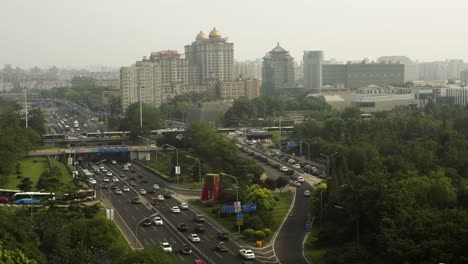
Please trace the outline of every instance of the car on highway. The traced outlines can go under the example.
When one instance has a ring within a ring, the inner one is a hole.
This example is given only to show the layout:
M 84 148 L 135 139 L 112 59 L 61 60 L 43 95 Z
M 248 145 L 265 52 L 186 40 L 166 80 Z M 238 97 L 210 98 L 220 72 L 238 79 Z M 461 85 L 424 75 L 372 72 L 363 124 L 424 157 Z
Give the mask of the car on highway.
M 135 204 L 139 204 L 141 202 L 139 198 L 140 197 L 135 197 L 131 199 L 131 203 Z
M 302 168 L 301 167 L 300 164 L 296 163 L 297 164 L 293 164 L 292 167 L 298 169 Z
M 292 185 L 296 187 L 300 187 L 301 185 L 302 184 L 298 181 L 294 181 L 293 180 Z
M 166 198 L 171 198 L 172 196 L 172 194 L 170 192 L 166 192 L 163 194 L 164 198 L 168 199 Z
M 205 233 L 206 231 L 203 224 L 197 224 L 194 229 L 196 233 Z
M 107 184 L 102 184 L 101 187 L 101 189 L 108 189 L 109 187 L 109 185 Z
M 116 183 L 114 182 L 119 182 L 119 181 L 118 177 L 114 176 L 113 175 L 112 179 L 113 182 Z
M 305 198 L 306 197 L 310 197 L 311 195 L 311 191 L 309 190 L 305 190 L 304 193 Z
M 123 166 L 123 171 L 129 171 L 129 167 L 127 166 Z
M 188 244 L 184 244 L 180 252 L 184 255 L 188 255 L 192 254 L 192 247 Z
M 158 195 L 157 198 L 158 201 L 164 201 L 165 199 L 163 195 Z
M 201 241 L 199 236 L 196 234 L 190 234 L 189 233 L 188 238 L 192 243 L 196 243 Z
M 123 185 L 123 191 L 125 192 L 129 192 L 130 190 L 130 188 L 129 187 L 125 185 L 124 187 Z
M 172 248 L 170 244 L 167 242 L 163 242 L 162 241 L 161 246 L 164 252 L 168 252 L 170 253 L 172 252 Z
M 186 210 L 188 209 L 188 203 L 186 202 L 182 202 L 180 205 L 180 207 L 181 209 Z
M 111 163 L 112 164 L 117 164 L 116 160 L 112 160 Z
M 109 182 L 110 181 L 108 177 L 103 177 L 103 182 Z
M 155 224 L 155 225 L 160 226 L 162 226 L 164 224 L 162 218 L 159 216 L 155 216 L 153 220 Z
M 196 215 L 195 217 L 194 215 L 193 221 L 196 223 L 204 223 L 205 221 L 204 216 L 202 215 Z
M 239 250 L 239 253 L 242 258 L 250 260 L 253 259 L 255 259 L 255 255 L 253 251 L 249 249 L 245 249 L 243 248 Z
M 146 195 L 146 193 L 147 193 L 145 189 L 140 189 L 140 191 L 139 191 L 141 195 Z
M 136 186 L 136 184 L 132 179 L 129 183 L 130 186 Z
M 175 214 L 180 213 L 181 212 L 179 207 L 178 206 L 175 206 L 171 207 L 171 212 Z
M 88 180 L 89 184 L 93 185 L 91 184 L 97 184 L 97 182 L 94 178 L 91 178 Z
M 150 188 L 148 192 L 150 194 L 155 194 L 157 191 L 155 189 L 151 188 Z
M 100 168 L 101 172 L 107 172 L 109 171 L 105 168 Z
M 118 189 L 115 189 L 114 193 L 118 195 L 122 195 L 123 193 L 123 192 L 120 188 L 116 188 Z
M 157 184 L 153 184 L 153 189 L 158 190 L 160 189 L 160 186 Z
M 305 180 L 303 176 L 298 176 L 297 180 L 300 182 L 304 182 Z
M 151 226 L 153 224 L 151 220 L 151 219 L 148 218 L 146 219 L 142 222 L 142 225 L 147 226 Z
M 118 188 L 116 184 L 112 183 L 110 185 L 110 189 L 112 190 L 116 190 Z
M 283 172 L 289 171 L 288 170 L 288 168 L 284 166 L 283 166 L 278 169 Z
M 0 203 L 7 203 L 11 202 L 11 198 L 5 197 L 0 197 Z
M 223 232 L 218 233 L 216 234 L 216 238 L 219 240 L 225 241 L 229 241 L 229 237 L 227 233 Z
M 184 223 L 180 223 L 177 227 L 178 230 L 181 231 L 187 231 L 187 229 L 188 229 L 186 224 Z
M 217 249 L 221 252 L 228 252 L 229 250 L 229 248 L 225 242 L 221 242 L 217 245 Z
M 112 172 L 109 171 L 105 174 L 108 176 L 112 176 L 113 175 Z

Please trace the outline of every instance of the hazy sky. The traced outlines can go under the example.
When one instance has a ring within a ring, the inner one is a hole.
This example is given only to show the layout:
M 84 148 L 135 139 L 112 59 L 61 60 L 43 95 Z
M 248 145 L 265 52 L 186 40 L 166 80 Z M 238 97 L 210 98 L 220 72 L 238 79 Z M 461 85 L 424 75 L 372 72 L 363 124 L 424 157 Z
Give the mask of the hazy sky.
M 235 59 L 242 60 L 261 58 L 279 42 L 298 61 L 302 60 L 303 50 L 324 50 L 326 59 L 333 58 L 344 61 L 366 58 L 375 59 L 382 55 L 408 55 L 412 60 L 428 61 L 461 58 L 468 62 L 468 0 L 291 0 L 287 1 L 267 0 L 166 0 L 125 0 L 0 0 L 0 67 L 7 63 L 22 66 L 50 66 L 81 66 L 98 64 L 112 66 L 129 65 L 154 51 L 173 48 L 183 54 L 185 45 L 194 41 L 196 35 L 201 29 L 207 33 L 215 26 L 235 45 Z

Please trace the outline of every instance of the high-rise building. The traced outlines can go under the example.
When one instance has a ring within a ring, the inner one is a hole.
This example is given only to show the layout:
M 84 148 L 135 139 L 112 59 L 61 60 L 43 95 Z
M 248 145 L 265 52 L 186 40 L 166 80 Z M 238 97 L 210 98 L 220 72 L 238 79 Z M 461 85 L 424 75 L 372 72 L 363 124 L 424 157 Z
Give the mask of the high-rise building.
M 453 59 L 448 62 L 447 71 L 447 79 L 452 80 L 457 80 L 460 78 L 460 74 L 464 68 L 464 61 L 460 59 Z
M 201 31 L 197 36 L 195 41 L 191 44 L 185 46 L 185 56 L 189 65 L 197 65 L 198 67 L 195 74 L 200 84 L 207 84 L 210 79 L 222 81 L 229 81 L 234 79 L 234 43 L 227 43 L 227 38 L 222 38 L 220 31 L 215 28 L 213 28 L 208 37 Z
M 303 60 L 304 85 L 304 88 L 309 89 L 320 89 L 322 86 L 322 73 L 323 55 L 323 51 L 304 51 Z
M 422 62 L 418 64 L 419 81 L 420 80 L 428 81 L 441 80 L 447 80 L 447 63 L 443 62 Z
M 411 59 L 406 56 L 382 56 L 376 60 L 380 63 L 399 63 L 404 65 L 404 74 L 405 82 L 419 80 L 417 63 L 414 63 Z
M 462 72 L 461 70 L 460 76 L 461 84 L 466 87 L 467 85 L 468 87 L 468 70 L 463 70 Z
M 185 58 L 175 50 L 167 50 L 151 53 L 149 59 L 145 57 L 130 67 L 122 67 L 120 71 L 120 81 L 123 112 L 131 104 L 139 101 L 157 108 L 164 102 L 180 94 L 191 92 L 205 92 L 212 98 L 222 96 L 218 87 L 225 87 L 223 96 L 230 98 L 236 98 L 242 96 L 254 97 L 259 95 L 258 80 L 248 79 L 243 78 L 239 79 L 234 79 L 234 54 L 233 43 L 228 43 L 226 38 L 222 38 L 220 33 L 215 27 L 207 37 L 203 32 L 197 33 L 196 40 L 191 44 L 185 46 Z
M 281 90 L 294 87 L 295 76 L 294 67 L 294 58 L 290 56 L 289 52 L 282 48 L 278 43 L 276 47 L 269 52 L 263 57 L 262 80 L 262 94 L 267 95 L 271 95 L 278 94 Z
M 404 65 L 397 63 L 349 63 L 347 64 L 326 64 L 322 66 L 323 70 L 323 85 L 330 85 L 336 87 L 344 86 L 346 88 L 354 89 L 371 85 L 383 86 L 390 85 L 400 85 L 404 84 Z

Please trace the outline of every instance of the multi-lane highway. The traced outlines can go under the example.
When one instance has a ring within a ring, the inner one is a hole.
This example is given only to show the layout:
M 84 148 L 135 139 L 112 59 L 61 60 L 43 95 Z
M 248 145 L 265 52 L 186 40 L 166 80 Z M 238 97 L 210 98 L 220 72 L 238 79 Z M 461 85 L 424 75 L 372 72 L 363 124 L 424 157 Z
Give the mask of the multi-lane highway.
M 115 210 L 116 218 L 121 218 L 122 222 L 127 230 L 127 239 L 130 239 L 135 248 L 134 238 L 138 228 L 138 240 L 135 245 L 138 247 L 160 247 L 161 242 L 169 242 L 173 248 L 173 252 L 182 263 L 192 263 L 197 257 L 208 263 L 239 263 L 243 260 L 238 255 L 238 251 L 241 247 L 238 245 L 239 241 L 231 236 L 229 241 L 226 242 L 230 250 L 227 252 L 220 252 L 216 248 L 220 241 L 216 238 L 216 233 L 224 231 L 207 217 L 204 225 L 206 233 L 199 233 L 202 242 L 197 243 L 190 243 L 187 236 L 195 232 L 196 225 L 192 219 L 198 214 L 189 206 L 189 210 L 182 210 L 177 214 L 172 213 L 170 209 L 173 206 L 178 206 L 182 200 L 180 196 L 174 195 L 170 198 L 153 206 L 149 203 L 152 197 L 162 194 L 168 190 L 166 183 L 153 174 L 134 164 L 132 166 L 137 172 L 125 171 L 122 170 L 123 164 L 106 164 L 107 169 L 120 178 L 120 181 L 116 184 L 121 190 L 124 185 L 129 185 L 130 179 L 133 175 L 142 175 L 147 182 L 143 183 L 141 179 L 134 180 L 135 186 L 130 186 L 131 192 L 123 192 L 123 195 L 114 194 L 110 189 L 101 190 L 100 194 L 104 199 L 108 199 Z M 163 226 L 150 225 L 152 226 L 137 225 L 140 221 L 156 213 L 158 213 L 163 219 Z M 263 255 L 261 250 L 256 250 L 256 259 L 252 263 L 275 263 L 276 259 L 271 257 L 271 252 L 267 252 Z M 156 182 L 161 188 L 153 194 L 140 195 L 138 193 L 140 189 L 145 188 L 148 192 Z M 184 255 L 180 252 L 184 244 L 191 244 L 193 249 L 193 255 Z M 177 230 L 177 226 L 182 223 L 186 223 L 188 230 L 182 232 Z M 138 195 L 143 203 L 140 204 L 134 204 L 129 201 Z M 106 173 L 97 173 L 98 185 L 103 183 L 103 178 Z

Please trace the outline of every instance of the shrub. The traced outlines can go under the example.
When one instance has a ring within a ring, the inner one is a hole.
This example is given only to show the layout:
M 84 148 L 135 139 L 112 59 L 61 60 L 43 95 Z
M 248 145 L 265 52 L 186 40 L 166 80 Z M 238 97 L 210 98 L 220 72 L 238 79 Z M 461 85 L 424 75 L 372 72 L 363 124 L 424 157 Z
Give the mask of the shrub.
M 255 231 L 253 229 L 249 228 L 247 230 L 246 228 L 243 232 L 243 234 L 246 238 L 250 238 L 254 236 L 255 235 Z
M 267 228 L 266 228 L 262 230 L 265 234 L 267 238 L 268 237 L 271 236 L 272 232 L 271 229 Z
M 208 201 L 205 203 L 205 207 L 206 207 L 210 208 L 214 206 L 214 202 L 212 201 Z
M 265 238 L 266 236 L 265 232 L 264 232 L 260 230 L 259 230 L 255 232 L 255 237 L 257 240 L 261 240 Z
M 247 221 L 246 221 L 249 227 L 255 229 L 260 230 L 264 228 L 265 226 L 264 222 L 260 216 L 258 215 L 252 215 L 248 217 Z
M 19 174 L 15 177 L 18 179 L 22 179 L 24 177 L 20 174 Z
M 219 208 L 213 208 L 211 209 L 211 213 L 212 213 L 216 215 L 218 215 L 218 214 L 220 210 Z

